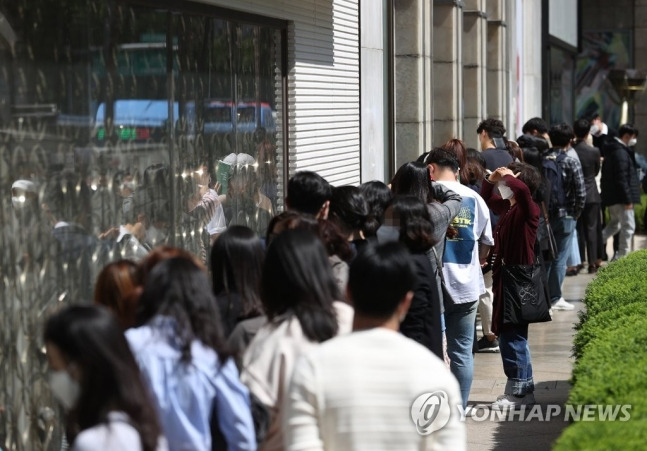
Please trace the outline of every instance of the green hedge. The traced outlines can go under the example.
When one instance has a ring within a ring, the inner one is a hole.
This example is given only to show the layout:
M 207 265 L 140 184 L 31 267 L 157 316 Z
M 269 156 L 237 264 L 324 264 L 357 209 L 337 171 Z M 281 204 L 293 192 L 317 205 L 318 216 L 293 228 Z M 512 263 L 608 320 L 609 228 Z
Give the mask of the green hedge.
M 587 310 L 580 318 L 574 342 L 574 353 L 576 357 L 572 380 L 573 386 L 567 403 L 578 406 L 591 405 L 609 405 L 614 406 L 631 405 L 629 421 L 578 421 L 567 427 L 555 444 L 555 450 L 588 450 L 645 449 L 647 430 L 647 251 L 638 251 L 603 268 L 588 286 L 584 300 Z

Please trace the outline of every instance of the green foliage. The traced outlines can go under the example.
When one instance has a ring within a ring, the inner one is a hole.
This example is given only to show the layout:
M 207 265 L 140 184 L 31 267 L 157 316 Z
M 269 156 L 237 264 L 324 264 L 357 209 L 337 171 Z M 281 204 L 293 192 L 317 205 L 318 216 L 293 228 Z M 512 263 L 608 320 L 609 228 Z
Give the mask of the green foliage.
M 636 225 L 636 231 L 647 231 L 647 224 L 644 223 L 645 213 L 647 209 L 647 194 L 642 193 L 641 196 L 641 204 L 635 204 L 634 209 Z
M 636 421 L 632 418 L 629 422 L 582 422 L 576 423 L 566 429 L 557 441 L 552 450 L 559 451 L 588 450 L 608 451 L 623 450 L 641 450 L 645 448 L 645 432 L 647 429 L 647 419 L 642 419 Z
M 574 406 L 618 406 L 631 405 L 629 421 L 604 421 L 596 416 L 595 421 L 577 421 L 567 428 L 555 444 L 555 450 L 589 450 L 644 449 L 647 425 L 647 251 L 638 251 L 600 270 L 597 277 L 588 285 L 584 302 L 588 310 L 581 315 L 574 341 L 574 354 L 576 358 L 572 379 L 573 387 L 570 393 L 568 403 Z

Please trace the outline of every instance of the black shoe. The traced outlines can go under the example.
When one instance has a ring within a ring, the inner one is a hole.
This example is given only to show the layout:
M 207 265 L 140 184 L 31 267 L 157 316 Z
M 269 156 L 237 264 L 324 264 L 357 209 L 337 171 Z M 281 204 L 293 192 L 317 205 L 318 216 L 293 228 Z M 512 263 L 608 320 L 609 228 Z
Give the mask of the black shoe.
M 478 340 L 478 352 L 500 352 L 499 343 L 497 338 L 491 341 L 485 336 Z

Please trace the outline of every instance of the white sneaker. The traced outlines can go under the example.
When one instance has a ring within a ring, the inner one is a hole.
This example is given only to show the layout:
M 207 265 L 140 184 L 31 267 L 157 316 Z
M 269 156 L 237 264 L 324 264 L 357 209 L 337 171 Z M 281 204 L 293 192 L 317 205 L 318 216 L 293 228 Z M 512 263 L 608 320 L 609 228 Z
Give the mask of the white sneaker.
M 502 410 L 526 406 L 530 407 L 534 405 L 536 401 L 533 393 L 529 393 L 522 397 L 518 397 L 513 395 L 505 394 L 498 397 L 496 402 L 492 403 L 491 408 L 494 410 Z
M 574 305 L 568 302 L 562 297 L 560 299 L 553 304 L 552 303 L 552 308 L 555 312 L 560 310 L 565 311 L 570 311 L 575 309 Z

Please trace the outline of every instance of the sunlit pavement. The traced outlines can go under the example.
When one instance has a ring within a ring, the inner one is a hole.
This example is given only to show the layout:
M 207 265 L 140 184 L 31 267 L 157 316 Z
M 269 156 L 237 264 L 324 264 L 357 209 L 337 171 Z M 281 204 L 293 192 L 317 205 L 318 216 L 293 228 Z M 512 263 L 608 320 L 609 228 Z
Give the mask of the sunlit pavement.
M 585 269 L 577 276 L 566 277 L 563 290 L 564 298 L 576 306 L 576 310 L 554 312 L 552 322 L 530 325 L 529 338 L 535 384 L 535 398 L 540 407 L 536 408 L 533 416 L 530 409 L 526 409 L 524 421 L 519 421 L 519 415 L 510 419 L 500 419 L 484 408 L 476 409 L 474 418 L 466 418 L 468 450 L 480 451 L 493 450 L 549 450 L 552 444 L 569 424 L 565 419 L 564 404 L 567 400 L 570 387 L 569 381 L 574 361 L 572 357 L 572 340 L 574 333 L 573 325 L 578 321 L 578 311 L 585 309 L 581 300 L 584 296 L 587 285 L 594 278 Z M 475 358 L 474 379 L 470 395 L 469 405 L 489 406 L 503 392 L 506 382 L 499 353 L 476 353 Z M 635 236 L 634 249 L 647 249 L 647 236 Z M 553 414 L 546 422 L 548 408 L 552 409 Z M 556 406 L 560 406 L 561 412 L 555 416 Z

